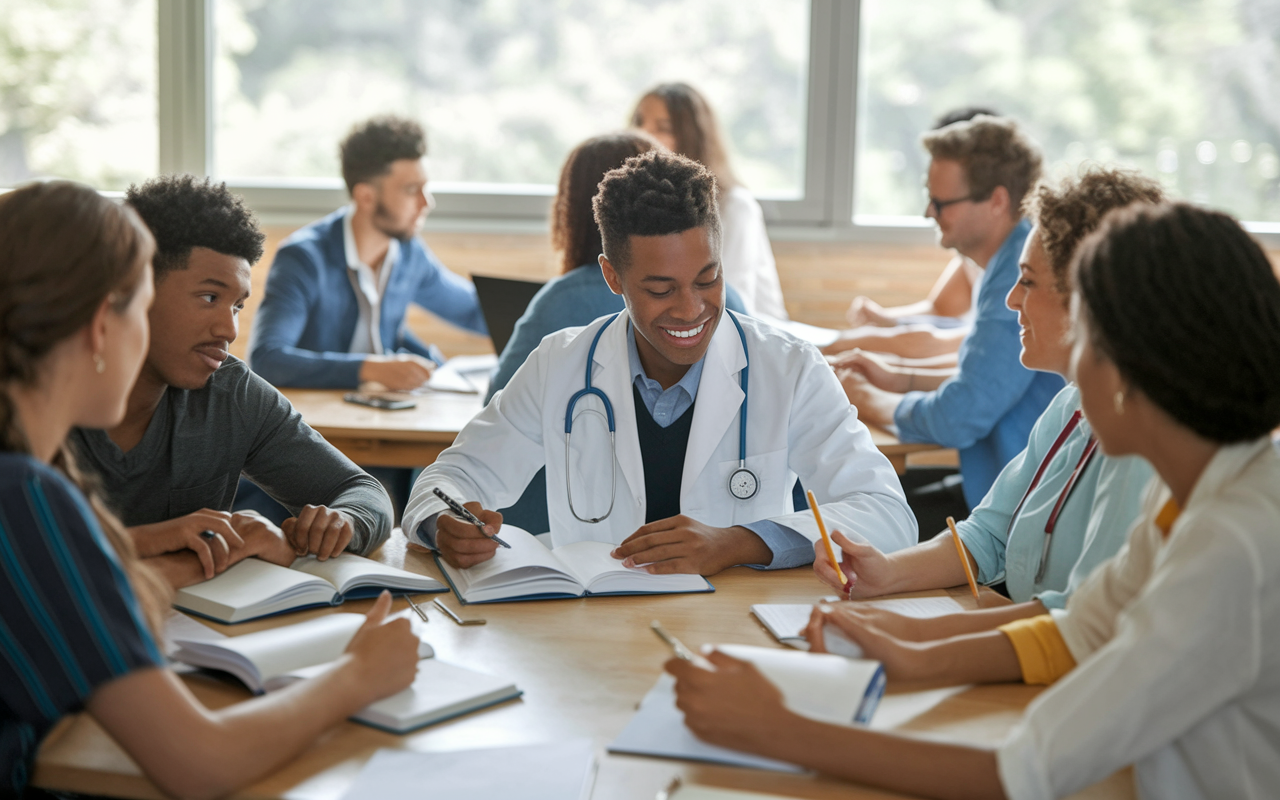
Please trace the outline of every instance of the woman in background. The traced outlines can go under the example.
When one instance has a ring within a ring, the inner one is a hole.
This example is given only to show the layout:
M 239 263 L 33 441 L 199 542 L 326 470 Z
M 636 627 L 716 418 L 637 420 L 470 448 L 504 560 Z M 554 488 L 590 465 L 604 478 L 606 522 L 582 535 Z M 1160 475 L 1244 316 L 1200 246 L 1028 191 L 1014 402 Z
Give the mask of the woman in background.
M 775 261 L 766 231 L 762 209 L 749 190 L 740 184 L 732 170 L 716 118 L 708 102 L 697 90 L 685 83 L 664 83 L 650 89 L 640 99 L 632 112 L 631 125 L 650 134 L 667 149 L 700 162 L 714 174 L 718 183 L 722 230 L 722 263 L 728 284 L 737 290 L 750 314 L 784 320 L 788 319 Z
M 26 793 L 40 742 L 64 715 L 86 710 L 165 794 L 187 797 L 217 797 L 255 781 L 297 755 L 326 730 L 372 702 L 409 686 L 417 667 L 418 641 L 406 619 L 385 622 L 391 599 L 384 591 L 333 671 L 267 696 L 214 711 L 203 707 L 167 666 L 157 642 L 168 603 L 167 586 L 137 558 L 124 528 L 81 479 L 65 439 L 73 426 L 109 428 L 119 423 L 148 349 L 154 240 L 135 212 L 75 183 L 55 182 L 27 186 L 0 197 L 0 559 L 4 574 L 0 586 L 0 797 Z
M 1229 216 L 1185 204 L 1126 208 L 1112 213 L 1076 256 L 1072 369 L 1084 410 L 1103 451 L 1109 456 L 1138 455 L 1151 463 L 1157 475 L 1146 494 L 1142 516 L 1124 547 L 1077 589 L 1065 611 L 1020 621 L 991 632 L 945 639 L 935 648 L 903 642 L 872 628 L 817 609 L 806 633 L 821 653 L 825 624 L 835 624 L 890 672 L 909 680 L 961 662 L 969 669 L 957 682 L 1021 680 L 1054 684 L 1029 705 L 1014 731 L 995 749 L 815 722 L 787 710 L 778 691 L 751 664 L 711 652 L 713 671 L 673 658 L 665 667 L 677 676 L 677 702 L 693 732 L 707 741 L 791 762 L 889 790 L 927 797 L 1050 798 L 1071 795 L 1132 763 L 1139 797 L 1240 799 L 1267 797 L 1280 782 L 1280 498 L 1280 455 L 1268 435 L 1280 422 L 1280 283 L 1261 247 Z
M 507 383 L 545 336 L 565 328 L 585 325 L 602 316 L 622 311 L 625 307 L 622 296 L 613 294 L 604 279 L 598 260 L 603 251 L 599 229 L 595 222 L 592 201 L 605 174 L 622 166 L 627 159 L 662 146 L 654 139 L 640 131 L 624 131 L 593 137 L 581 143 L 570 153 L 561 170 L 557 192 L 552 204 L 551 233 L 552 246 L 560 255 L 562 274 L 545 284 L 535 295 L 514 328 L 512 336 L 500 356 L 485 403 Z M 726 308 L 745 314 L 743 301 L 731 287 L 727 289 Z

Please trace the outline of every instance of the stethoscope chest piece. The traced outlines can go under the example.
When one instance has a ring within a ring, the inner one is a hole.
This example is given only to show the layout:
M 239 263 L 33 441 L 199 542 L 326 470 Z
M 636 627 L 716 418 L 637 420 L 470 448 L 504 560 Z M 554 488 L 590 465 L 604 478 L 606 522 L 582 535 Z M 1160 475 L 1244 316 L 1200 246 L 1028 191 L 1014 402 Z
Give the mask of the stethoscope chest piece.
M 755 496 L 759 487 L 758 480 L 754 472 L 744 466 L 740 466 L 729 476 L 728 488 L 732 496 L 740 500 L 746 500 Z

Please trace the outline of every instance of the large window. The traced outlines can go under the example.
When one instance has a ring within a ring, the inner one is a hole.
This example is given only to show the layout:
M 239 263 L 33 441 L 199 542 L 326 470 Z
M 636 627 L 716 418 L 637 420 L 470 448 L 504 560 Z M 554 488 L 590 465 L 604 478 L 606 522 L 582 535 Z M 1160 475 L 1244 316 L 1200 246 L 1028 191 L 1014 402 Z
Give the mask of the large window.
M 73 178 L 104 189 L 119 189 L 157 172 L 158 130 L 156 69 L 156 0 L 3 0 L 0 4 L 0 186 L 10 186 L 41 177 Z
M 507 230 L 545 225 L 548 197 L 568 149 L 586 137 L 623 126 L 639 92 L 660 81 L 685 80 L 704 90 L 718 111 L 737 172 L 759 196 L 774 235 L 928 241 L 921 189 L 926 159 L 918 138 L 939 114 L 958 106 L 985 105 L 1017 118 L 1044 147 L 1050 174 L 1070 173 L 1086 162 L 1129 164 L 1162 179 L 1174 195 L 1223 209 L 1280 234 L 1280 0 L 1114 0 L 1080 3 L 1061 0 L 219 0 L 0 0 L 0 186 L 56 174 L 114 190 L 159 171 L 187 171 L 224 178 L 269 222 L 302 222 L 344 202 L 335 148 L 355 121 L 390 111 L 419 118 L 427 127 L 438 206 L 431 223 Z
M 269 0 L 219 0 L 216 15 L 214 163 L 220 177 L 258 179 L 338 178 L 336 143 L 354 122 L 378 113 L 396 112 L 422 119 L 429 132 L 432 180 L 445 187 L 550 193 L 567 151 L 587 136 L 625 126 L 631 105 L 645 88 L 663 80 L 685 80 L 706 93 L 721 117 L 736 169 L 749 187 L 767 196 L 799 198 L 804 192 L 807 69 L 809 64 L 809 3 L 805 0 L 618 0 Z
M 927 159 L 917 139 L 940 113 L 958 106 L 987 105 L 1022 121 L 1044 148 L 1050 175 L 1073 172 L 1086 162 L 1128 164 L 1161 179 L 1175 196 L 1221 208 L 1249 220 L 1280 220 L 1280 3 L 1275 0 L 1124 0 L 1078 3 L 1055 0 L 913 0 L 863 0 L 855 212 L 860 215 L 920 215 L 924 206 L 921 188 Z

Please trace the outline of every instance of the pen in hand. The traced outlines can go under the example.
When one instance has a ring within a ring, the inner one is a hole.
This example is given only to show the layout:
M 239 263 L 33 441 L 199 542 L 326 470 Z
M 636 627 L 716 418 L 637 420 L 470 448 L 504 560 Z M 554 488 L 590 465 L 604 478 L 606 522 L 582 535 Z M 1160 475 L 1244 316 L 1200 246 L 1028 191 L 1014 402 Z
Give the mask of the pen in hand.
M 476 526 L 480 533 L 505 548 L 511 549 L 511 546 L 496 535 L 491 535 L 485 532 L 485 524 L 461 504 L 438 488 L 432 488 L 433 492 L 441 501 L 445 502 L 452 512 L 466 521 Z

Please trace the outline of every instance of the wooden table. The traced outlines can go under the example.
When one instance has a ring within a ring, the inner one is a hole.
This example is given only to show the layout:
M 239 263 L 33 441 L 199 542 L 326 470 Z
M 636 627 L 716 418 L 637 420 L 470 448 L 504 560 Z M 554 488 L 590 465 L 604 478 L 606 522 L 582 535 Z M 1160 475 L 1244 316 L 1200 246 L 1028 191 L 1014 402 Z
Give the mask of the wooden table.
M 341 797 L 365 761 L 382 746 L 432 751 L 539 743 L 571 737 L 592 737 L 603 755 L 593 795 L 596 800 L 649 800 L 677 774 L 687 782 L 773 793 L 811 800 L 894 797 L 820 776 L 786 774 L 669 760 L 604 754 L 604 748 L 629 721 L 639 701 L 656 680 L 669 651 L 646 629 L 655 617 L 690 646 L 727 641 L 767 646 L 775 643 L 748 613 L 751 602 L 812 602 L 825 592 L 807 568 L 764 573 L 737 567 L 713 577 L 715 594 L 596 598 L 462 607 L 462 614 L 487 618 L 486 626 L 458 627 L 427 602 L 429 638 L 439 658 L 513 679 L 525 693 L 522 698 L 399 737 L 350 722 L 340 724 L 296 760 L 239 795 L 248 798 L 281 797 L 332 800 Z M 48 737 L 38 759 L 34 782 L 45 788 L 127 797 L 161 797 L 156 790 L 93 721 L 83 715 L 64 722 Z M 1039 688 L 1011 684 L 973 688 L 950 698 L 898 727 L 990 746 L 1002 740 Z M 203 676 L 186 676 L 187 685 L 211 708 L 244 700 L 249 694 L 241 687 Z M 434 561 L 420 552 L 406 552 L 404 538 L 397 535 L 378 553 L 378 560 L 439 577 Z M 1093 798 L 1132 798 L 1132 779 L 1127 769 L 1079 796 Z M 233 626 L 212 626 L 232 636 L 332 612 L 325 608 Z M 364 611 L 371 601 L 347 603 L 341 611 Z M 972 607 L 968 592 L 955 592 L 956 599 Z M 457 608 L 451 595 L 440 595 Z M 890 695 L 904 688 L 890 685 Z
M 481 395 L 435 392 L 415 396 L 419 404 L 413 409 L 386 411 L 348 403 L 341 399 L 345 391 L 288 389 L 283 392 L 309 425 L 354 462 L 364 466 L 423 467 L 433 462 L 444 449 L 451 445 L 457 434 L 483 407 Z M 903 443 L 886 431 L 872 426 L 870 430 L 874 443 L 889 459 L 899 474 L 905 472 L 908 454 L 941 450 L 937 445 L 922 443 Z

